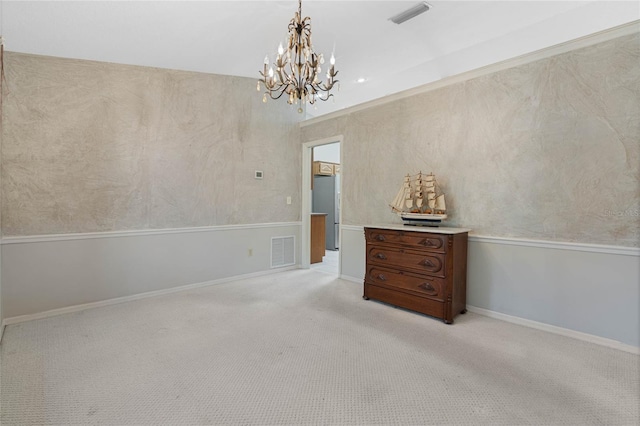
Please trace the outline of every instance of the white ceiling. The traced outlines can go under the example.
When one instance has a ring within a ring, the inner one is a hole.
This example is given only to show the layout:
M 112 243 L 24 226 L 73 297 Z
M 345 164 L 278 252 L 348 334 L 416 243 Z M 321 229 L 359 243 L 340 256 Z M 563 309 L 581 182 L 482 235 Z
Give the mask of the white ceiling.
M 308 111 L 309 115 L 320 115 L 384 96 L 630 22 L 640 19 L 640 5 L 635 1 L 477 1 L 432 0 L 430 11 L 398 26 L 387 19 L 420 1 L 352 1 L 302 0 L 303 15 L 311 16 L 315 51 L 328 57 L 335 50 L 341 86 L 334 99 Z M 7 50 L 27 53 L 258 78 L 265 54 L 273 55 L 279 42 L 285 38 L 287 26 L 297 8 L 297 0 L 263 1 L 1 1 L 1 29 Z M 367 79 L 363 84 L 355 82 L 360 77 Z M 256 90 L 252 83 L 247 90 Z

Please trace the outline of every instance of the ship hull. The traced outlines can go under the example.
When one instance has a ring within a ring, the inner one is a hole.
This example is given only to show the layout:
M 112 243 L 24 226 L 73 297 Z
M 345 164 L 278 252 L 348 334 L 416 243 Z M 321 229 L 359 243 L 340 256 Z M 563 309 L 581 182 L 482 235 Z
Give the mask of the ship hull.
M 430 214 L 412 213 L 398 212 L 397 214 L 401 217 L 405 225 L 422 226 L 432 226 L 437 227 L 441 222 L 447 218 L 447 214 Z

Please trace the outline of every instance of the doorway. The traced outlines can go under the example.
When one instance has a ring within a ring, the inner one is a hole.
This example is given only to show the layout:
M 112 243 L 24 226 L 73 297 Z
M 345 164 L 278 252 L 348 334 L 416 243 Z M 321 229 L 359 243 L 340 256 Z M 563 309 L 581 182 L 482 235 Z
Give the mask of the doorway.
M 312 210 L 310 243 L 311 255 L 311 268 L 324 272 L 339 275 L 339 261 L 340 189 L 341 166 L 340 161 L 340 142 L 327 144 L 313 147 L 312 156 Z M 320 235 L 322 231 L 316 224 L 321 226 L 324 221 L 324 236 Z
M 341 272 L 341 259 L 340 250 L 342 213 L 341 209 L 342 183 L 341 177 L 342 173 L 342 135 L 312 142 L 303 144 L 303 150 L 302 233 L 301 237 L 302 259 L 301 263 L 303 268 L 310 268 L 339 276 Z M 319 222 L 323 222 L 322 232 L 318 226 Z M 323 250 L 318 251 L 319 247 Z

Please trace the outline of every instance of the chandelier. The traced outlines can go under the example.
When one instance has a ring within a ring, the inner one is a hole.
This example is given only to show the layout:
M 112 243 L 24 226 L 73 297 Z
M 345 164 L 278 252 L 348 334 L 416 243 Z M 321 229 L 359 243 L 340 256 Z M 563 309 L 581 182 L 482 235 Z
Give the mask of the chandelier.
M 318 55 L 314 52 L 311 40 L 311 17 L 302 18 L 301 7 L 301 0 L 298 0 L 298 10 L 288 26 L 288 40 L 286 50 L 280 42 L 276 59 L 271 66 L 268 54 L 264 61 L 264 70 L 259 72 L 262 77 L 258 82 L 256 90 L 261 91 L 261 82 L 266 90 L 263 96 L 263 102 L 267 102 L 267 95 L 272 99 L 278 99 L 286 95 L 288 104 L 299 104 L 298 112 L 303 113 L 302 105 L 307 102 L 314 105 L 317 100 L 325 101 L 334 95 L 329 93 L 338 81 L 335 78 L 338 72 L 334 69 L 335 59 L 333 52 L 330 59 L 330 66 L 326 74 L 326 83 L 320 80 L 321 66 L 325 61 L 322 54 Z

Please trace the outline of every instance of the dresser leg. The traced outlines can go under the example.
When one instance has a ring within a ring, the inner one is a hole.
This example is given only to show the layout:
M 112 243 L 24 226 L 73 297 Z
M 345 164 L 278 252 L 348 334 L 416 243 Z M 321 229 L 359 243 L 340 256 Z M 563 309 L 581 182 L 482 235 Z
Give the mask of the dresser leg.
M 466 314 L 467 313 L 467 309 L 466 308 L 464 309 L 459 313 L 462 314 Z
M 362 296 L 364 300 L 370 300 L 370 298 L 368 296 L 364 295 Z
M 444 316 L 443 320 L 445 324 L 452 324 L 454 315 L 452 308 L 452 299 L 451 295 L 448 295 L 444 306 Z

